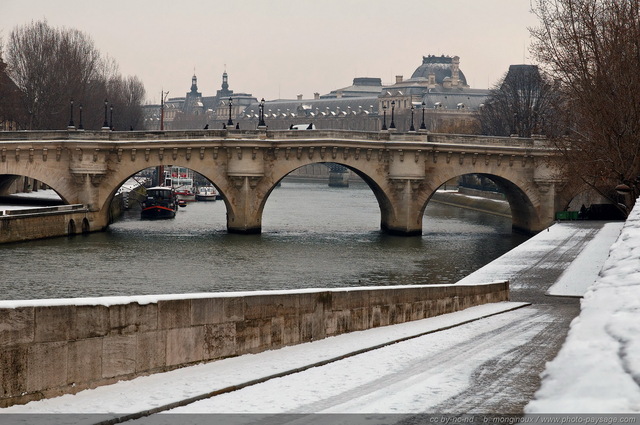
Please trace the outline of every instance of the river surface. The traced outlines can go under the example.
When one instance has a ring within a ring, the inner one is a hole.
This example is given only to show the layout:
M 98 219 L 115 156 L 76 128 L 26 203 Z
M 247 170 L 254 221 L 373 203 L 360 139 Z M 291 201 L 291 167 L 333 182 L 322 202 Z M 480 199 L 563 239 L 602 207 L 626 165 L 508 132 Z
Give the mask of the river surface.
M 286 181 L 269 196 L 264 212 L 262 235 L 235 235 L 226 233 L 226 209 L 223 201 L 193 203 L 179 210 L 175 220 L 141 221 L 138 211 L 130 210 L 106 231 L 87 235 L 0 245 L 0 299 L 62 298 L 125 295 L 244 291 L 281 289 L 454 283 L 526 240 L 527 236 L 512 233 L 510 219 L 434 203 L 428 205 L 424 216 L 422 237 L 395 237 L 381 233 L 379 207 L 371 190 L 364 184 L 356 183 L 347 188 L 332 188 L 323 183 L 295 183 Z

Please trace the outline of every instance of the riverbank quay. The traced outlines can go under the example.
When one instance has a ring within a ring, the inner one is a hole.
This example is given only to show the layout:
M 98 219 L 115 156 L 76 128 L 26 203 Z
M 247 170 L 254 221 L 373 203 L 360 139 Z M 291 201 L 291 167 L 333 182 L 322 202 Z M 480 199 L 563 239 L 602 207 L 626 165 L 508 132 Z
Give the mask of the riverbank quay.
M 541 413 L 629 413 L 640 414 L 640 201 L 636 203 L 617 239 L 611 247 L 608 257 L 596 279 L 582 299 L 580 315 L 573 321 L 567 338 L 557 357 L 548 364 L 542 376 L 542 384 L 534 399 L 526 407 L 526 412 L 532 416 Z
M 482 195 L 482 192 L 477 191 L 481 195 L 472 195 L 455 190 L 438 190 L 433 195 L 429 202 L 435 202 L 455 207 L 468 209 L 499 216 L 511 218 L 511 212 L 509 204 L 506 200 L 493 199 Z
M 508 282 L 495 282 L 478 285 L 428 285 L 275 291 L 257 291 L 242 293 L 164 295 L 152 296 L 0 301 L 0 366 L 2 382 L 0 406 L 7 406 L 95 387 L 151 373 L 162 372 L 199 363 L 281 348 L 347 333 L 428 318 L 488 303 L 507 301 L 509 297 Z
M 489 304 L 430 319 L 347 334 L 290 347 L 237 357 L 120 382 L 107 386 L 0 410 L 3 415 L 17 413 L 16 420 L 46 413 L 75 414 L 67 423 L 96 423 L 104 420 L 94 415 L 104 413 L 110 418 L 125 417 L 136 412 L 142 415 L 186 404 L 181 412 L 217 412 L 189 402 L 204 396 L 212 396 L 224 386 L 238 390 L 225 394 L 222 412 L 237 411 L 258 413 L 319 412 L 321 404 L 301 397 L 306 388 L 333 407 L 333 412 L 500 412 L 519 413 L 539 387 L 539 376 L 546 362 L 555 357 L 571 321 L 578 312 L 577 299 L 545 296 L 546 291 L 563 275 L 566 268 L 593 244 L 601 244 L 608 223 L 571 222 L 555 225 L 466 278 L 477 282 L 494 273 L 511 277 L 518 284 L 512 294 L 518 298 L 535 298 L 531 295 L 537 288 L 539 295 L 535 304 L 516 302 Z M 418 370 L 402 371 L 390 378 L 381 374 L 404 359 L 397 354 L 390 355 L 379 363 L 354 356 L 352 363 L 332 362 L 331 372 L 318 363 L 328 359 L 371 347 L 382 341 L 371 343 L 372 333 L 381 334 L 386 342 L 412 335 L 417 336 L 436 329 L 440 331 L 388 346 L 406 346 L 405 355 L 419 356 L 406 362 L 418 365 Z M 342 399 L 377 386 L 382 398 L 368 405 L 365 399 L 353 400 L 345 407 Z M 412 396 L 405 392 L 417 382 L 409 382 L 413 376 L 431 370 L 432 375 L 418 379 L 427 384 Z M 344 392 L 329 377 L 341 370 L 345 377 L 340 384 L 355 382 L 356 388 Z M 245 391 L 262 386 L 258 382 L 267 377 L 270 384 L 262 396 L 247 396 Z M 442 347 L 433 357 L 422 358 L 426 347 L 417 343 L 428 337 L 425 344 L 433 350 Z M 296 372 L 304 366 L 315 365 L 309 372 L 314 371 L 320 381 L 312 381 L 308 374 Z M 354 371 L 355 364 L 370 365 L 361 375 Z M 488 316 L 484 309 L 499 311 L 505 308 L 511 312 Z M 559 309 L 569 310 L 559 321 L 556 314 Z M 295 372 L 286 378 L 278 374 L 284 370 Z M 471 361 L 466 369 L 458 366 L 465 360 Z M 582 285 L 588 285 L 590 277 L 586 273 Z M 590 254 L 592 262 L 605 261 Z M 407 334 L 405 325 L 417 328 Z M 455 338 L 461 339 L 459 345 L 450 345 Z M 468 324 L 470 314 L 479 319 Z M 254 423 L 260 419 L 254 415 L 248 423 Z M 500 344 L 506 344 L 500 352 L 496 346 Z M 340 340 L 345 344 L 340 354 Z M 399 407 L 391 402 L 405 403 Z

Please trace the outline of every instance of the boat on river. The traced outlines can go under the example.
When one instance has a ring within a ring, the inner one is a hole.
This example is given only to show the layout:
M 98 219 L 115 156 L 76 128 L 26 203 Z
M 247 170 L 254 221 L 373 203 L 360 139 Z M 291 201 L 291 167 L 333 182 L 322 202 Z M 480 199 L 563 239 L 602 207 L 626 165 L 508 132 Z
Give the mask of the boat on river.
M 196 195 L 192 190 L 190 187 L 184 186 L 180 186 L 178 187 L 174 187 L 174 189 L 176 196 L 179 201 L 187 202 L 191 202 L 196 201 Z
M 195 196 L 197 201 L 214 201 L 218 199 L 219 195 L 215 187 L 211 186 L 203 186 L 199 187 Z
M 178 206 L 178 201 L 174 190 L 170 187 L 156 186 L 147 189 L 146 197 L 141 204 L 141 219 L 167 219 L 175 217 Z

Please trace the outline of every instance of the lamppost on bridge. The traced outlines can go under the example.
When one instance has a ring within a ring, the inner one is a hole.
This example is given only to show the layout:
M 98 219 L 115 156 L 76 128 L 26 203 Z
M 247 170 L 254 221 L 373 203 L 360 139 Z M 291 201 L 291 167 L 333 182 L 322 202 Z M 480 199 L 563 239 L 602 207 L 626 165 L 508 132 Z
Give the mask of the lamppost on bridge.
M 105 99 L 104 104 L 104 120 L 102 128 L 102 130 L 109 130 L 109 124 L 107 120 L 107 113 L 108 105 L 108 101 L 109 100 Z
M 68 126 L 69 131 L 70 130 L 75 129 L 75 127 L 73 119 L 73 106 L 74 102 L 72 98 L 70 101 L 70 118 Z
M 109 127 L 113 132 L 113 105 L 111 105 L 110 108 L 110 120 Z
M 264 98 L 262 98 L 259 105 L 259 118 L 258 129 L 266 129 L 266 124 L 264 120 L 264 108 L 265 102 Z
M 232 116 L 232 99 L 233 98 L 229 97 L 229 116 L 228 120 L 227 125 L 228 128 L 233 125 Z
M 395 101 L 392 101 L 391 104 L 391 122 L 389 128 L 389 129 L 393 129 L 395 130 L 396 128 L 394 120 Z
M 420 128 L 420 130 L 426 130 L 425 119 L 425 107 L 426 105 L 424 101 L 423 101 L 421 105 L 422 107 L 422 122 Z
M 411 111 L 411 122 L 409 131 L 411 132 L 415 132 L 414 121 L 414 105 L 412 104 L 410 109 Z
M 78 130 L 84 130 L 83 123 L 83 107 L 81 103 L 79 106 L 79 123 Z
M 386 110 L 387 108 L 385 104 L 383 102 L 382 110 L 383 108 L 383 124 L 381 130 L 385 131 L 389 130 L 387 129 L 386 120 Z

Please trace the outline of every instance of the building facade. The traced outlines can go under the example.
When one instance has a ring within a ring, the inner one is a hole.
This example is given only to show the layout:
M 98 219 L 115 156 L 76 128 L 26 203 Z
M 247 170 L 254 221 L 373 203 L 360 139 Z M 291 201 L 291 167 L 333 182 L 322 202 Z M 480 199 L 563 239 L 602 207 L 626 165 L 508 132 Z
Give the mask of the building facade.
M 333 129 L 377 131 L 385 127 L 391 131 L 423 131 L 457 133 L 478 133 L 480 128 L 476 115 L 477 110 L 489 94 L 489 90 L 475 89 L 470 88 L 460 67 L 460 57 L 434 56 L 426 56 L 408 80 L 399 74 L 392 85 L 383 85 L 381 78 L 357 77 L 350 86 L 337 89 L 323 95 L 315 93 L 313 99 L 305 99 L 299 94 L 296 99 L 280 99 L 264 101 L 264 120 L 269 129 L 285 129 L 302 124 L 311 124 L 318 129 Z M 164 129 L 226 128 L 230 121 L 235 128 L 256 129 L 260 116 L 260 103 L 256 97 L 246 93 L 237 93 L 229 89 L 228 74 L 224 71 L 221 88 L 214 96 L 204 96 L 197 90 L 197 77 L 193 75 L 191 88 L 185 97 L 169 99 L 165 104 Z M 147 129 L 159 129 L 160 105 L 145 106 L 147 112 L 145 121 Z

